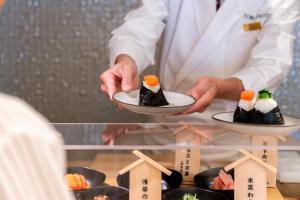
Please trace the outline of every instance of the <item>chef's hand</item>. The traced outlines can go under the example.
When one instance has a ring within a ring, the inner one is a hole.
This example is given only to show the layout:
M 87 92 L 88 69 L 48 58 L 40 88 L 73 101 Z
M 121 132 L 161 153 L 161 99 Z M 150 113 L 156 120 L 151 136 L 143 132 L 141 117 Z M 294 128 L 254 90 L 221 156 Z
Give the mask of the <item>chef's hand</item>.
M 243 83 L 240 79 L 236 78 L 221 79 L 212 77 L 201 77 L 197 82 L 194 87 L 189 90 L 188 94 L 192 96 L 196 99 L 196 103 L 187 111 L 181 114 L 189 114 L 195 112 L 204 112 L 207 107 L 216 99 L 235 100 L 239 100 L 240 94 L 244 89 Z
M 113 94 L 119 91 L 129 91 L 138 88 L 139 84 L 139 81 L 137 71 L 137 67 L 134 61 L 130 56 L 123 54 L 122 54 L 117 57 L 115 64 L 109 69 L 102 74 L 100 75 L 101 85 L 101 90 L 105 93 L 112 99 Z
M 127 134 L 132 130 L 139 130 L 144 128 L 140 126 L 135 124 L 110 124 L 112 125 L 107 125 L 106 129 L 102 132 L 101 136 L 104 144 L 110 145 L 114 145 L 117 138 L 122 135 Z

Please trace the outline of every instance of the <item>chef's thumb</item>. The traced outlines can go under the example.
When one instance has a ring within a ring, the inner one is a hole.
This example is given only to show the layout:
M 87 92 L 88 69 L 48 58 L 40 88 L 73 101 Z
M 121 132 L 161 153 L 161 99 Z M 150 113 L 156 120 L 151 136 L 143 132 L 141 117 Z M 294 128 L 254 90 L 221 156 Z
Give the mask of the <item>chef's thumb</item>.
M 129 91 L 133 89 L 133 81 L 134 83 L 133 76 L 133 71 L 130 66 L 128 67 L 124 67 L 124 69 L 122 75 L 122 81 L 121 86 L 123 91 Z

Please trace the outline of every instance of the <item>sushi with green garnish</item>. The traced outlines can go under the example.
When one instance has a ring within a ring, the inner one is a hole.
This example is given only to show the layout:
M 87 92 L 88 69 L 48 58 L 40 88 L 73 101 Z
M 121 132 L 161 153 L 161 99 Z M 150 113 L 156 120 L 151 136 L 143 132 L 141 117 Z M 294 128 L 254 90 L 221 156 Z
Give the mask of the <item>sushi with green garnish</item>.
M 254 113 L 255 93 L 254 91 L 243 91 L 241 94 L 240 100 L 238 105 L 234 113 L 234 117 L 233 121 L 235 122 L 246 123 L 251 123 L 252 118 Z
M 146 106 L 153 106 L 155 107 L 169 105 L 169 104 L 166 99 L 160 86 L 158 77 L 154 75 L 149 75 L 144 77 L 144 81 L 142 83 L 140 91 L 139 104 L 139 105 Z
M 272 94 L 269 90 L 265 89 L 264 89 L 260 91 L 259 92 L 258 97 L 256 102 L 254 106 L 254 113 L 251 122 L 255 124 L 279 125 L 284 124 L 284 120 L 278 106 L 277 102 L 272 98 Z

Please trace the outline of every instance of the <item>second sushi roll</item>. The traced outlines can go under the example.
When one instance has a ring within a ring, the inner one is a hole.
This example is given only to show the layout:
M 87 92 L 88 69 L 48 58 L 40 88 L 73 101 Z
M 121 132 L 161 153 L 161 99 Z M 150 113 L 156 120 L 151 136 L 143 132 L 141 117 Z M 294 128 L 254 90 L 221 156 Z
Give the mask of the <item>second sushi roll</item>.
M 241 98 L 237 107 L 234 113 L 233 121 L 235 122 L 255 124 L 278 125 L 284 124 L 284 120 L 280 111 L 277 102 L 272 98 L 272 94 L 268 89 L 264 89 L 259 91 L 257 99 L 255 97 L 255 93 L 252 91 L 243 91 L 241 94 Z
M 272 93 L 266 89 L 259 91 L 258 99 L 257 100 L 254 106 L 254 114 L 252 118 L 252 123 L 259 124 L 278 125 L 284 124 L 284 120 L 280 111 L 277 103 L 272 97 Z

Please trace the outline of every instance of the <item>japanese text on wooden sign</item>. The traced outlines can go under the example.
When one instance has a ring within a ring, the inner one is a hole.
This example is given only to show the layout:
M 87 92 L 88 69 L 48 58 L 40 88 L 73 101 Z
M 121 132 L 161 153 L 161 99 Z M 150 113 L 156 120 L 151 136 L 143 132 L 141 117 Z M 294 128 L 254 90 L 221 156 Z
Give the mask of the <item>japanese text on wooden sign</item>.
M 268 151 L 264 149 L 263 152 L 262 156 L 261 157 L 263 161 L 267 163 L 268 156 L 267 152 Z M 266 141 L 264 141 L 263 144 L 263 146 L 268 146 L 268 142 Z
M 146 179 L 142 179 L 142 199 L 148 199 L 148 180 Z
M 254 186 L 253 188 L 254 183 L 254 179 L 251 177 L 249 177 L 248 180 L 248 195 L 247 195 L 249 200 L 252 200 L 254 197 Z
M 189 176 L 190 165 L 191 149 L 186 149 L 186 151 L 185 160 L 180 162 L 180 173 L 183 174 L 185 175 L 183 176 Z M 184 166 L 185 163 L 185 168 Z

